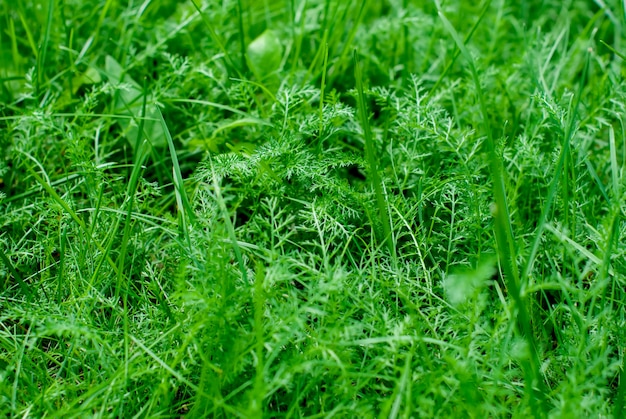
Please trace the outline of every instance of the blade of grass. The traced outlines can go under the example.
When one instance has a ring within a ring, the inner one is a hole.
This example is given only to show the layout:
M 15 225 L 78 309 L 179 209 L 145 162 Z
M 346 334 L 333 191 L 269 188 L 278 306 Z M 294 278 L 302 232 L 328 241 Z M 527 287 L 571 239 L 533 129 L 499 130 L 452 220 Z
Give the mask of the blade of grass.
M 577 116 L 583 90 L 589 66 L 589 54 L 587 54 L 587 58 L 585 63 L 574 103 L 570 110 L 568 123 L 566 129 L 560 154 L 542 211 L 538 221 L 533 241 L 531 245 L 529 254 L 521 274 L 521 280 L 523 284 L 526 284 L 534 263 L 539 247 L 548 216 L 552 209 L 552 206 L 556 198 L 556 191 L 565 168 L 566 159 L 569 154 L 571 141 L 574 134 Z
M 18 14 L 28 41 L 28 45 L 29 45 L 34 57 L 38 59 L 39 50 L 36 46 L 32 32 L 28 24 L 28 20 L 24 17 L 24 12 L 20 6 Z M 17 37 L 15 37 L 14 28 L 11 24 L 12 32 L 12 37 L 15 41 L 17 46 Z M 19 2 L 18 5 L 21 6 L 23 2 Z
M 143 164 L 149 154 L 147 151 L 151 139 L 148 139 L 148 143 L 141 141 L 144 136 L 144 125 L 147 100 L 147 96 L 143 95 L 141 115 L 138 117 L 139 124 L 136 136 L 134 152 L 134 161 L 129 181 L 127 185 L 126 193 L 127 201 L 126 215 L 124 221 L 124 227 L 120 254 L 118 258 L 118 269 L 116 293 L 116 299 L 118 298 L 123 282 L 123 277 L 122 273 L 124 270 L 126 251 L 130 237 L 131 216 L 134 204 L 134 199 Z M 124 309 L 126 313 L 126 305 L 125 303 L 127 294 L 125 291 L 124 296 Z
M 32 196 L 40 193 L 44 190 L 43 187 L 36 187 L 38 188 L 28 190 L 28 191 L 15 195 L 10 196 L 3 201 L 5 203 L 13 202 L 14 201 L 23 200 Z M 85 173 L 73 173 L 56 180 L 49 183 L 51 187 L 55 187 L 76 179 L 81 177 Z
M 192 248 L 190 237 L 188 221 L 193 225 L 196 221 L 194 212 L 184 188 L 184 181 L 182 176 L 175 146 L 168 128 L 158 105 L 156 108 L 157 117 L 160 122 L 164 132 L 172 161 L 173 181 L 175 189 L 176 200 L 178 205 L 180 227 L 185 241 L 191 252 Z
M 606 241 L 606 247 L 604 250 L 604 256 L 597 280 L 597 283 L 605 286 L 603 297 L 605 301 L 610 301 L 613 306 L 616 296 L 615 294 L 616 282 L 615 278 L 611 283 L 611 299 L 606 298 L 609 288 L 609 273 L 612 277 L 615 274 L 611 268 L 611 262 L 614 250 L 618 243 L 619 239 L 620 220 L 622 216 L 621 204 L 620 200 L 621 194 L 621 171 L 618 165 L 617 158 L 617 146 L 615 140 L 615 136 L 613 127 L 609 125 L 609 141 L 611 170 L 612 188 L 613 196 L 611 208 L 609 234 Z M 594 294 L 589 307 L 589 317 L 592 318 L 592 311 L 597 308 L 595 302 L 598 295 Z
M 333 68 L 330 75 L 328 85 L 334 85 L 334 79 L 340 75 L 341 69 L 348 65 L 347 63 L 350 49 L 352 48 L 353 42 L 368 5 L 368 0 L 363 0 L 360 6 L 349 33 L 348 32 L 348 37 L 343 46 L 343 48 L 338 58 L 334 63 Z
M 218 204 L 226 227 L 227 232 L 231 241 L 231 245 L 235 254 L 235 257 L 245 283 L 247 283 L 247 273 L 243 259 L 241 249 L 237 240 L 235 230 L 223 197 L 221 191 L 214 168 L 212 160 L 209 155 L 211 168 L 214 192 Z
M 534 408 L 536 416 L 543 417 L 548 410 L 545 399 L 546 389 L 540 370 L 540 362 L 527 308 L 521 293 L 518 270 L 515 264 L 516 256 L 515 243 L 506 196 L 503 165 L 500 156 L 498 155 L 489 120 L 490 116 L 484 99 L 479 77 L 472 57 L 459 35 L 445 16 L 438 1 L 436 1 L 439 16 L 445 27 L 452 37 L 469 65 L 476 90 L 483 120 L 483 128 L 485 134 L 496 207 L 494 216 L 497 247 L 500 263 L 505 274 L 507 287 L 517 309 L 517 328 L 525 340 L 530 352 L 529 360 L 530 364 L 525 361 L 520 362 L 525 372 L 527 384 L 526 388 L 532 404 L 539 402 Z
M 324 45 L 324 58 L 322 72 L 322 76 L 320 92 L 319 115 L 320 124 L 319 128 L 318 151 L 319 153 L 322 148 L 322 138 L 321 138 L 324 125 L 324 121 L 323 112 L 325 92 L 326 82 L 327 65 L 328 59 L 328 45 L 326 42 Z M 327 37 L 327 32 L 324 35 L 325 40 Z
M 624 375 L 626 364 L 625 360 L 626 358 L 622 355 L 621 369 L 619 375 L 619 383 L 614 405 L 613 414 L 614 419 L 619 419 L 623 418 L 624 410 L 624 405 L 626 401 L 626 378 Z
M 441 84 L 456 61 L 461 52 L 461 50 L 457 48 L 452 58 L 446 66 L 441 74 L 433 86 L 428 92 L 425 99 L 429 100 L 430 98 Z M 485 15 L 491 3 L 491 0 L 488 0 L 483 7 L 476 21 L 462 42 L 465 44 L 470 41 L 475 32 Z
M 626 55 L 618 51 L 604 41 L 602 40 L 600 40 L 601 45 L 602 44 L 606 47 L 612 52 L 622 59 L 622 60 L 626 60 Z
M 200 7 L 197 3 L 197 0 L 191 0 L 191 2 L 209 31 L 211 38 L 219 48 L 225 60 L 227 66 L 232 70 L 241 78 L 243 78 L 242 69 L 237 68 L 234 62 L 230 56 L 222 40 L 215 30 L 212 24 L 207 17 Z M 244 61 L 245 63 L 245 48 L 244 49 Z
M 596 185 L 600 191 L 601 194 L 608 204 L 611 204 L 612 201 L 607 192 L 602 182 L 594 168 L 591 162 L 586 158 L 584 161 L 586 165 L 588 172 L 592 178 L 596 183 Z
M 245 29 L 243 19 L 243 8 L 241 0 L 237 0 L 237 14 L 239 33 L 240 52 L 241 68 L 242 73 L 246 74 L 247 70 L 246 52 L 245 35 Z
M 264 326 L 263 321 L 265 306 L 265 293 L 264 289 L 265 271 L 263 264 L 260 262 L 256 262 L 256 269 L 254 291 L 254 317 L 255 341 L 256 369 L 256 374 L 252 400 L 250 411 L 252 417 L 263 417 L 263 401 L 265 394 L 264 371 L 265 364 L 264 359 Z
M 19 379 L 22 373 L 22 369 L 24 362 L 23 360 L 25 356 L 27 345 L 30 340 L 31 329 L 27 327 L 23 342 L 20 346 L 19 351 L 15 355 L 16 357 L 14 379 L 12 386 L 11 393 L 11 402 L 12 410 L 16 412 L 17 401 L 18 385 L 21 381 Z
M 268 126 L 272 126 L 272 124 L 263 119 L 256 117 L 250 113 L 247 113 L 239 109 L 218 103 L 196 99 L 170 99 L 164 103 L 185 103 L 202 105 L 224 110 L 235 114 L 242 115 L 245 119 L 254 120 L 259 124 Z M 273 94 L 262 85 L 252 81 L 236 78 L 232 78 L 231 81 L 239 81 L 243 83 L 248 83 L 263 89 L 266 94 L 274 101 L 276 100 Z
M 620 169 L 617 160 L 617 149 L 615 139 L 615 135 L 614 131 L 613 126 L 609 126 L 609 141 L 610 151 L 611 173 L 612 184 L 613 188 L 614 200 L 619 200 L 621 194 Z
M 120 291 L 124 290 L 122 296 L 123 308 L 124 352 L 124 363 L 125 367 L 124 376 L 124 380 L 128 386 L 128 380 L 129 372 L 127 368 L 130 354 L 129 344 L 128 295 L 128 291 L 129 283 L 124 283 L 125 276 L 121 273 L 125 271 L 125 261 L 129 240 L 130 242 L 132 213 L 134 204 L 134 199 L 141 172 L 143 169 L 143 164 L 149 155 L 148 150 L 155 139 L 148 136 L 144 129 L 146 117 L 146 106 L 147 104 L 146 85 L 144 81 L 141 113 L 139 117 L 139 125 L 136 135 L 134 151 L 134 162 L 128 185 L 126 192 L 127 200 L 127 209 L 124 221 L 124 227 L 120 253 L 118 260 L 118 267 L 117 284 L 115 292 L 117 301 Z M 145 135 L 147 141 L 142 141 Z M 164 132 L 167 127 L 163 127 Z
M 290 77 L 293 77 L 298 66 L 298 62 L 300 58 L 305 30 L 306 19 L 304 19 L 307 4 L 307 0 L 301 1 L 296 12 L 294 0 L 290 0 L 291 4 L 292 17 L 291 21 L 292 23 L 291 27 L 292 43 L 294 45 L 293 50 L 294 51 L 293 56 L 290 74 Z M 298 30 L 296 32 L 296 25 L 299 24 Z
M 106 0 L 104 5 L 99 11 L 99 17 L 95 26 L 93 33 L 94 41 L 98 39 L 99 34 L 101 33 L 101 29 L 105 21 L 108 12 L 115 0 Z
M 307 79 L 312 76 L 315 77 L 313 71 L 317 66 L 318 61 L 322 58 L 324 44 L 325 45 L 329 44 L 335 47 L 339 41 L 339 37 L 342 35 L 341 31 L 334 32 L 329 41 L 330 32 L 329 31 L 330 0 L 326 0 L 325 2 L 322 21 L 322 25 L 319 32 L 322 33 L 322 38 L 320 41 L 320 45 L 316 53 L 308 66 Z M 339 10 L 338 5 L 337 8 L 334 12 L 336 14 Z M 343 21 L 342 16 L 337 21 Z
M 387 205 L 379 172 L 375 146 L 369 123 L 368 110 L 365 101 L 361 69 L 356 49 L 354 53 L 355 74 L 358 110 L 362 126 L 365 144 L 366 158 L 367 158 L 370 181 L 374 189 L 378 208 L 378 217 L 383 229 L 383 240 L 386 244 L 390 254 L 396 261 L 396 252 L 393 239 Z
M 9 19 L 9 27 L 7 31 L 11 46 L 11 55 L 13 59 L 13 64 L 15 68 L 14 69 L 19 72 L 21 67 L 20 64 L 22 61 L 22 57 L 19 51 L 18 46 L 18 41 L 17 36 L 15 30 L 15 22 L 13 19 Z M 21 19 L 21 12 L 20 17 Z
M 42 41 L 40 45 L 37 63 L 37 69 L 36 86 L 35 90 L 37 95 L 39 95 L 40 89 L 42 82 L 44 73 L 44 69 L 46 64 L 46 55 L 50 38 L 50 31 L 52 24 L 52 20 L 54 8 L 54 0 L 48 0 L 48 6 L 46 24 L 44 29 L 44 33 Z

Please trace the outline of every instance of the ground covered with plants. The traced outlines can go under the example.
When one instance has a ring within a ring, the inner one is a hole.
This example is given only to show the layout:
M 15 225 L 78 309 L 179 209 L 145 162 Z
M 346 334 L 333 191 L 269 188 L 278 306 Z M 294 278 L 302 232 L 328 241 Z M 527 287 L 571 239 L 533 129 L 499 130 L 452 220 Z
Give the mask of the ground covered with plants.
M 544 0 L 467 2 L 394 0 L 223 0 L 152 1 L 0 0 L 0 412 L 8 417 L 611 417 L 625 416 L 626 278 L 625 180 L 626 152 L 625 14 L 623 1 Z

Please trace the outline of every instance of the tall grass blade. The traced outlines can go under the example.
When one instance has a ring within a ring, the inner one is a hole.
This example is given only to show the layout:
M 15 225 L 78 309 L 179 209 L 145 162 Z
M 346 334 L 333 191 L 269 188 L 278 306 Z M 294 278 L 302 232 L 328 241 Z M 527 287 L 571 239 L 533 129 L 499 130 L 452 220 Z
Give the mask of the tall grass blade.
M 173 181 L 174 183 L 176 200 L 178 205 L 180 227 L 185 241 L 191 251 L 191 242 L 189 232 L 189 223 L 194 224 L 196 223 L 195 215 L 184 187 L 184 180 L 181 171 L 175 146 L 167 125 L 159 108 L 156 107 L 157 117 L 163 129 L 166 139 L 167 144 L 169 149 L 172 162 Z
M 264 326 L 263 322 L 265 306 L 265 293 L 264 289 L 265 271 L 263 264 L 257 261 L 256 265 L 254 293 L 254 318 L 255 340 L 256 372 L 255 382 L 253 390 L 252 405 L 250 409 L 253 416 L 260 417 L 263 415 L 263 400 L 265 396 L 264 369 L 265 365 L 264 352 L 265 339 L 264 338 Z
M 363 131 L 365 146 L 366 157 L 368 164 L 368 172 L 371 184 L 374 189 L 378 208 L 378 218 L 383 230 L 383 240 L 386 244 L 390 254 L 396 260 L 396 252 L 393 240 L 387 203 L 383 190 L 382 180 L 379 173 L 379 168 L 375 145 L 371 131 L 369 121 L 368 109 L 365 101 L 361 69 L 356 49 L 354 52 L 355 76 L 357 92 L 357 105 Z
M 227 232 L 231 241 L 231 245 L 235 254 L 235 257 L 239 267 L 243 279 L 247 284 L 247 271 L 243 259 L 242 252 L 237 240 L 234 226 L 231 219 L 223 197 L 221 192 L 221 188 L 218 182 L 217 176 L 214 169 L 212 160 L 210 160 L 214 192 L 218 204 L 226 227 Z
M 504 177 L 504 170 L 501 158 L 497 153 L 496 146 L 489 121 L 490 116 L 484 98 L 480 82 L 473 58 L 453 26 L 445 16 L 439 4 L 437 4 L 439 17 L 450 34 L 470 67 L 478 98 L 483 121 L 483 127 L 486 137 L 486 143 L 495 200 L 495 230 L 498 254 L 502 268 L 505 274 L 507 287 L 517 310 L 517 327 L 527 344 L 530 353 L 528 365 L 525 360 L 521 362 L 526 374 L 526 388 L 532 404 L 539 401 L 536 411 L 537 416 L 542 417 L 547 410 L 545 398 L 546 391 L 544 382 L 540 370 L 540 362 L 527 308 L 521 293 L 518 270 L 515 264 L 516 256 L 515 242 L 506 197 Z

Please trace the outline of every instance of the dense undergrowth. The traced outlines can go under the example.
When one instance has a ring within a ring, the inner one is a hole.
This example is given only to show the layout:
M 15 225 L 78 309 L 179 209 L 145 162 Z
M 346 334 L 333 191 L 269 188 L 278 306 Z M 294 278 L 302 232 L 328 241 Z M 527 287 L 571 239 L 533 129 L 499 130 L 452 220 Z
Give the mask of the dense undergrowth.
M 620 1 L 427 2 L 403 0 L 212 1 L 0 0 L 0 411 L 8 417 L 588 417 L 623 417 L 626 393 L 624 378 L 626 256 L 624 215 L 626 148 L 624 63 L 626 14 Z

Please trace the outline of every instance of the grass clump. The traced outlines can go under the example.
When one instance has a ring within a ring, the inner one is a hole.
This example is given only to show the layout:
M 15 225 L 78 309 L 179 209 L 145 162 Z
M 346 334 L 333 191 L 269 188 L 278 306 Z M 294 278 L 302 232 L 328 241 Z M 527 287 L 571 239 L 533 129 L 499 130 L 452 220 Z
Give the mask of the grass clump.
M 52 0 L 0 4 L 0 341 L 0 409 L 6 416 L 111 417 L 397 417 L 624 416 L 626 389 L 624 378 L 626 253 L 623 244 L 626 85 L 623 79 L 623 6 L 618 2 L 486 2 L 475 4 L 315 0 L 279 2 L 230 1 L 130 2 Z

